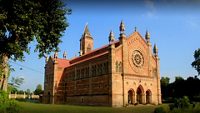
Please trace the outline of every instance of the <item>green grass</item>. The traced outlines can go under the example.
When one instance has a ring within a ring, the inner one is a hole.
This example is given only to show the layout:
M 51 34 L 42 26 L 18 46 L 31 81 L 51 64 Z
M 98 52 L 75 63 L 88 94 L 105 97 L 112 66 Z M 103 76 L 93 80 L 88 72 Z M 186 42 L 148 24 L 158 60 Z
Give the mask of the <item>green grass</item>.
M 102 107 L 87 106 L 83 106 L 65 105 L 57 105 L 41 104 L 35 103 L 23 102 L 19 102 L 19 104 L 21 108 L 21 113 L 153 113 L 154 109 L 159 106 L 147 105 L 146 107 L 145 105 L 139 106 L 130 107 L 124 108 L 120 108 Z M 163 106 L 167 106 L 165 105 L 160 105 Z

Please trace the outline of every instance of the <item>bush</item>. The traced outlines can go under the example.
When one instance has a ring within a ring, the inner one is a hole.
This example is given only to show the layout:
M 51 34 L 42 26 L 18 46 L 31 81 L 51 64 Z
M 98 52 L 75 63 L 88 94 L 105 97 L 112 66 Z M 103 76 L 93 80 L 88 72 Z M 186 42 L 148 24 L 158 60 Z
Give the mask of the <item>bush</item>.
M 16 101 L 12 100 L 10 101 L 8 101 L 6 109 L 6 113 L 20 113 L 20 108 L 17 103 Z
M 0 106 L 6 102 L 8 101 L 8 94 L 4 91 L 0 91 Z
M 182 97 L 184 98 L 179 99 L 175 99 L 174 104 L 175 105 L 170 105 L 170 109 L 172 110 L 172 109 L 176 108 L 180 109 L 178 108 L 183 109 L 185 109 L 190 107 L 191 106 L 189 98 L 186 96 Z
M 166 113 L 165 109 L 162 107 L 157 107 L 156 109 L 155 107 L 154 113 Z
M 172 111 L 175 107 L 175 105 L 173 104 L 169 104 L 170 111 L 171 109 Z
M 17 102 L 13 100 L 9 100 L 8 98 L 8 94 L 6 92 L 2 91 L 0 91 L 0 113 L 19 113 L 20 112 L 20 108 L 17 103 Z

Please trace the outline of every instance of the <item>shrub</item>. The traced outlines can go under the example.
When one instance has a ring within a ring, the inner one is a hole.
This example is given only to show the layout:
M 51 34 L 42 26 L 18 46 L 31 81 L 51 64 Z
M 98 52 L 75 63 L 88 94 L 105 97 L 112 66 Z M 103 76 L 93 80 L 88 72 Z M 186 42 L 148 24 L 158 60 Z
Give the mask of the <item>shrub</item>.
M 7 100 L 8 102 L 8 94 L 4 91 L 0 91 L 0 105 L 4 104 Z
M 8 101 L 6 109 L 6 113 L 20 113 L 20 108 L 17 103 L 16 101 L 12 100 L 10 101 Z
M 169 104 L 170 111 L 171 109 L 172 111 L 175 107 L 175 104 Z
M 189 98 L 187 96 L 183 96 L 185 97 L 179 99 L 175 99 L 174 104 L 175 105 L 170 105 L 170 109 L 173 110 L 171 109 L 178 108 L 182 109 L 189 108 L 191 106 Z
M 6 92 L 2 91 L 0 91 L 0 113 L 19 113 L 20 112 L 20 108 L 17 103 L 17 102 L 13 100 L 9 100 L 8 98 L 8 94 Z
M 166 113 L 165 109 L 162 107 L 157 107 L 156 109 L 155 107 L 154 113 Z

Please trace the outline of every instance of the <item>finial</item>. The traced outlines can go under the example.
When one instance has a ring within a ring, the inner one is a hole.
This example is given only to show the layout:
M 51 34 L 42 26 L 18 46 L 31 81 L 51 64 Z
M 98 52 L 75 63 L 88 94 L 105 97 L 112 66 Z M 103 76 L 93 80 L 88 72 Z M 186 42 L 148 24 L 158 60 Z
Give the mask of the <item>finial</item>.
M 113 31 L 111 29 L 109 36 L 109 40 L 110 44 L 112 41 L 113 43 L 115 39 Z
M 124 25 L 123 21 L 121 21 L 119 29 L 120 29 L 120 33 L 124 33 L 125 29 L 125 25 Z
M 155 43 L 154 46 L 153 51 L 155 55 L 156 57 L 158 54 L 158 49 Z
M 83 52 L 84 51 L 80 50 L 79 55 L 80 56 L 82 56 Z M 76 54 L 75 55 L 76 57 Z
M 137 28 L 136 26 L 134 31 L 137 32 Z
M 54 54 L 54 58 L 57 59 L 58 58 L 58 54 L 57 50 Z
M 147 29 L 145 36 L 145 38 L 147 41 L 148 43 L 150 40 L 150 34 Z
M 67 58 L 67 54 L 66 51 L 64 51 L 63 56 L 64 60 L 65 59 Z

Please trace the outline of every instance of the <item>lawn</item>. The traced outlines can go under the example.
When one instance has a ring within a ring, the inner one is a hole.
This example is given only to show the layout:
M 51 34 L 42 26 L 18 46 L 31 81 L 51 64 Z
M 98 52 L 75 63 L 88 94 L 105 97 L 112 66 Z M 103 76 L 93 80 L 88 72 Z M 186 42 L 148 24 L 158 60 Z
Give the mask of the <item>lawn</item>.
M 131 107 L 124 108 L 120 108 L 102 107 L 87 106 L 83 106 L 65 105 L 57 105 L 41 104 L 35 103 L 23 102 L 19 102 L 19 104 L 21 108 L 21 113 L 153 113 L 154 109 L 158 106 L 148 105 L 142 105 Z M 164 106 L 166 105 L 161 105 Z

